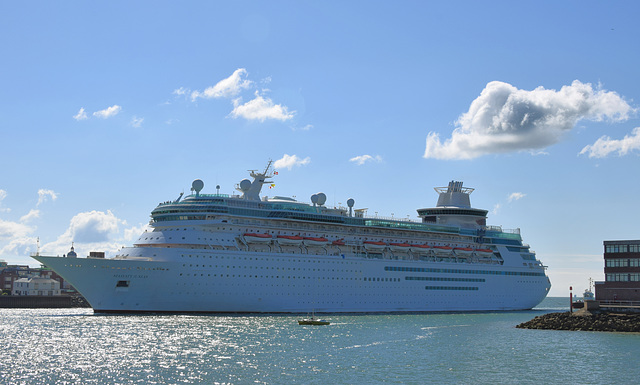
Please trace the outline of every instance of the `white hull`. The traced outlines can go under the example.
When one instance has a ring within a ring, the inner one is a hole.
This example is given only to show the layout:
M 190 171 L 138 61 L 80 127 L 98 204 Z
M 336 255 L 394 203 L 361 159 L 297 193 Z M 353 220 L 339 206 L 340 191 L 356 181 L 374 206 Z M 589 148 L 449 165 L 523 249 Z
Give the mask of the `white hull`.
M 163 259 L 176 258 L 175 262 L 158 262 L 126 260 L 46 257 L 38 256 L 33 257 L 56 271 L 75 286 L 89 302 L 96 312 L 148 312 L 303 313 L 313 309 L 317 312 L 408 312 L 516 310 L 533 308 L 546 296 L 549 286 L 547 276 L 519 276 L 513 274 L 526 269 L 503 268 L 493 265 L 357 258 L 345 258 L 332 256 L 182 249 L 134 248 L 140 253 L 151 252 Z M 496 270 L 511 274 L 496 274 Z M 428 269 L 439 269 L 435 273 Z

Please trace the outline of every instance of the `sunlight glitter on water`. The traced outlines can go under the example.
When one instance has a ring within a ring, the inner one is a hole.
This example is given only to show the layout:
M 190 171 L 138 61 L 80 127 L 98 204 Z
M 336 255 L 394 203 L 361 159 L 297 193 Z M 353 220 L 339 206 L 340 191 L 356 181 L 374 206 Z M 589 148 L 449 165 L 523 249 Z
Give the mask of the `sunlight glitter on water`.
M 624 335 L 622 339 L 615 333 L 577 333 L 515 329 L 516 325 L 546 312 L 542 309 L 527 312 L 396 315 L 331 315 L 332 325 L 317 327 L 299 327 L 294 316 L 195 316 L 173 315 L 153 316 L 94 315 L 90 309 L 3 309 L 0 313 L 0 334 L 5 347 L 0 366 L 0 377 L 3 383 L 44 384 L 113 384 L 117 383 L 172 384 L 219 383 L 223 384 L 326 383 L 424 383 L 427 378 L 443 384 L 472 383 L 509 383 L 508 378 L 519 378 L 520 383 L 539 383 L 541 377 L 549 383 L 572 383 L 576 369 L 597 372 L 584 383 L 633 382 L 639 371 L 633 363 L 640 340 L 639 335 Z M 548 301 L 544 309 L 562 306 L 560 302 Z

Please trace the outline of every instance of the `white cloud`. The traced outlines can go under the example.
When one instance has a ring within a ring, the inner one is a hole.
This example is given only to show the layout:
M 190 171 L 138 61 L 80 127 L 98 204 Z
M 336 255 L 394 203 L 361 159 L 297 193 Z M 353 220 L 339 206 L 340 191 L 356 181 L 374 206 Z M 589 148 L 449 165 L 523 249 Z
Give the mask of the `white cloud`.
M 31 209 L 29 213 L 25 215 L 20 218 L 20 222 L 25 223 L 33 219 L 38 218 L 39 218 L 40 214 L 40 211 L 36 209 Z
M 199 98 L 204 98 L 208 99 L 215 98 L 231 98 L 236 96 L 244 89 L 250 88 L 253 84 L 251 80 L 244 79 L 247 75 L 247 71 L 243 68 L 239 68 L 229 77 L 220 81 L 214 86 L 206 88 L 203 92 L 197 91 L 193 91 L 190 98 L 194 101 Z M 181 88 L 173 92 L 180 95 L 188 90 Z
M 495 204 L 492 210 L 492 215 L 497 215 L 499 212 L 501 208 L 501 204 L 500 203 L 496 203 L 498 204 Z
M 128 228 L 124 229 L 124 239 L 127 243 L 131 243 L 136 240 L 137 240 L 139 236 L 147 230 L 150 230 L 150 228 L 147 224 L 143 224 L 139 226 L 135 226 Z
M 282 121 L 286 121 L 294 117 L 295 111 L 289 112 L 287 107 L 278 104 L 274 104 L 271 99 L 260 96 L 256 90 L 254 99 L 244 104 L 240 104 L 239 99 L 234 100 L 234 108 L 230 115 L 235 118 L 240 117 L 250 120 L 258 120 L 263 123 L 266 119 L 274 119 Z
M 7 244 L 3 244 L 0 248 L 0 255 L 6 256 L 10 256 L 8 255 L 23 257 L 27 256 L 31 253 L 36 251 L 37 247 L 37 237 L 19 236 L 12 236 Z M 0 221 L 0 227 L 2 226 L 1 219 Z
M 137 128 L 141 127 L 142 124 L 144 120 L 144 118 L 138 118 L 135 116 L 134 116 L 131 121 L 131 126 Z
M 377 162 L 381 162 L 383 160 L 382 159 L 379 155 L 373 156 L 366 154 L 365 155 L 357 156 L 350 159 L 349 160 L 350 162 L 354 162 L 358 165 L 363 165 L 364 163 L 373 161 Z
M 293 131 L 301 130 L 302 131 L 307 131 L 312 129 L 313 127 L 313 125 L 309 124 L 306 125 L 301 127 L 291 127 Z
M 588 154 L 589 158 L 603 158 L 613 153 L 617 152 L 618 156 L 623 156 L 635 150 L 640 150 L 640 127 L 635 127 L 630 135 L 625 135 L 624 139 L 618 140 L 612 139 L 608 136 L 602 136 L 592 145 L 587 145 L 581 150 L 580 155 L 584 154 Z
M 103 251 L 113 254 L 122 246 L 130 243 L 147 228 L 147 224 L 120 229 L 126 225 L 125 221 L 116 217 L 111 211 L 92 211 L 79 213 L 70 220 L 68 228 L 56 240 L 47 243 L 40 248 L 43 255 L 62 255 L 68 252 L 72 242 L 75 242 L 77 255 L 86 255 L 91 251 Z M 40 210 L 32 209 L 29 213 L 21 217 L 19 223 L 0 219 L 0 256 L 23 257 L 36 251 L 36 238 L 34 234 L 38 228 L 29 225 L 30 221 L 40 216 Z M 47 192 L 42 196 L 51 197 L 52 190 L 41 190 Z
M 97 111 L 93 113 L 93 116 L 100 117 L 98 118 L 106 119 L 116 115 L 117 114 L 121 111 L 121 106 L 117 105 L 114 105 L 103 110 Z
M 472 102 L 468 111 L 460 116 L 451 137 L 442 143 L 437 133 L 429 132 L 426 141 L 425 158 L 448 159 L 472 159 L 486 154 L 505 153 L 526 150 L 540 150 L 560 141 L 566 132 L 570 131 L 580 119 L 603 121 L 601 120 L 625 121 L 634 110 L 617 93 L 599 89 L 594 90 L 591 84 L 576 80 L 569 86 L 563 86 L 559 91 L 546 89 L 539 87 L 532 91 L 520 90 L 509 84 L 497 81 L 488 83 L 481 95 Z
M 295 115 L 295 111 L 289 111 L 287 106 L 275 103 L 268 97 L 264 96 L 269 90 L 264 88 L 259 91 L 255 90 L 257 84 L 253 81 L 248 79 L 248 72 L 243 68 L 237 68 L 232 75 L 227 78 L 220 81 L 213 86 L 207 88 L 203 91 L 192 91 L 183 87 L 174 90 L 173 94 L 182 96 L 190 93 L 191 100 L 195 101 L 200 98 L 207 99 L 232 99 L 233 109 L 229 115 L 234 118 L 240 117 L 249 120 L 255 120 L 263 122 L 268 119 L 284 121 L 292 119 Z M 243 104 L 243 97 L 239 95 L 244 91 L 254 89 L 254 98 Z M 258 82 L 264 85 L 271 82 L 271 77 L 265 77 Z M 311 124 L 301 128 L 292 128 L 306 130 L 312 128 Z
M 37 204 L 37 206 L 45 202 L 50 198 L 53 202 L 57 199 L 58 195 L 52 190 L 43 189 L 39 189 L 38 192 L 39 198 Z
M 84 108 L 81 108 L 75 116 L 72 117 L 77 121 L 89 119 Z
M 34 228 L 25 224 L 8 221 L 0 220 L 0 239 L 8 239 L 25 237 L 32 232 Z
M 515 200 L 519 200 L 525 197 L 526 195 L 526 194 L 519 192 L 515 192 L 511 194 L 510 194 L 508 198 L 508 202 L 511 202 Z
M 7 194 L 8 193 L 4 190 L 0 189 L 0 212 L 9 212 L 12 210 L 9 208 L 5 208 L 1 207 L 2 205 L 2 201 L 6 198 Z
M 260 82 L 262 85 L 266 85 L 270 83 L 271 83 L 272 79 L 271 76 L 268 76 L 260 80 Z
M 293 166 L 299 166 L 306 165 L 310 163 L 310 156 L 303 159 L 300 158 L 296 155 L 292 155 L 284 154 L 283 158 L 279 159 L 274 162 L 274 168 L 279 169 L 286 168 L 289 170 L 291 170 Z
M 182 87 L 180 87 L 180 88 L 173 91 L 173 94 L 181 96 L 187 95 L 190 91 L 189 89 Z
M 119 230 L 118 225 L 124 222 L 118 218 L 110 211 L 104 212 L 95 210 L 90 212 L 83 212 L 76 215 L 71 219 L 70 225 L 66 232 L 70 237 L 71 240 L 81 243 L 92 243 L 109 241 L 112 236 L 117 235 Z

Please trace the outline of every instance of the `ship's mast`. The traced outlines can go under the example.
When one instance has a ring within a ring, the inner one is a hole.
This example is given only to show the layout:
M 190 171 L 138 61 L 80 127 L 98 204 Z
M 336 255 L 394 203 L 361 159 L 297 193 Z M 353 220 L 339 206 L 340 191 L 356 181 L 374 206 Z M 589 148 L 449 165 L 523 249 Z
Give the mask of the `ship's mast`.
M 254 179 L 252 182 L 247 179 L 241 181 L 237 187 L 237 190 L 241 191 L 244 199 L 253 200 L 260 200 L 260 193 L 263 185 L 269 183 L 273 183 L 273 181 L 267 179 L 272 177 L 274 175 L 270 173 L 270 169 L 273 162 L 271 159 L 268 163 L 263 173 L 261 173 L 256 170 L 247 170 L 250 172 L 250 176 Z

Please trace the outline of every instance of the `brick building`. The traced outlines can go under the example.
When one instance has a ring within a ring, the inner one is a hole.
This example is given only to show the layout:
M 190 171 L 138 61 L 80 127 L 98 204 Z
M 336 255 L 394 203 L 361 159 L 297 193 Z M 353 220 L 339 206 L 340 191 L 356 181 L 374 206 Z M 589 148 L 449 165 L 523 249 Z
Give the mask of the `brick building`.
M 9 265 L 5 262 L 0 262 L 0 291 L 9 294 L 12 292 L 14 284 L 17 280 L 25 278 L 37 277 L 53 279 L 60 283 L 60 288 L 65 288 L 65 292 L 76 292 L 73 288 L 68 285 L 63 278 L 53 271 L 45 268 L 32 268 L 26 265 Z
M 620 240 L 616 241 L 604 241 L 604 264 L 605 282 L 596 282 L 595 287 L 596 300 L 603 301 L 640 301 L 640 240 Z

